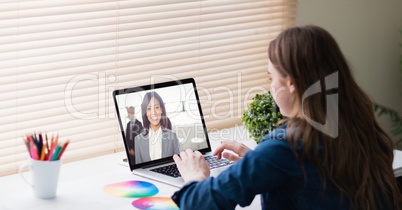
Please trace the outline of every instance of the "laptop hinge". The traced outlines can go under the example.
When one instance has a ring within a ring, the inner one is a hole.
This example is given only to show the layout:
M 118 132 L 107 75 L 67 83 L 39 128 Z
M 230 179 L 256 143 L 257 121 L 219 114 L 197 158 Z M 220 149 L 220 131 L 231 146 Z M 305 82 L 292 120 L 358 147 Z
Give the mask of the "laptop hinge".
M 173 159 L 171 160 L 160 161 L 162 162 L 159 161 L 155 163 L 145 165 L 147 166 L 142 166 L 141 168 L 145 169 L 150 168 L 156 166 L 157 166 L 168 163 L 172 163 L 174 162 Z

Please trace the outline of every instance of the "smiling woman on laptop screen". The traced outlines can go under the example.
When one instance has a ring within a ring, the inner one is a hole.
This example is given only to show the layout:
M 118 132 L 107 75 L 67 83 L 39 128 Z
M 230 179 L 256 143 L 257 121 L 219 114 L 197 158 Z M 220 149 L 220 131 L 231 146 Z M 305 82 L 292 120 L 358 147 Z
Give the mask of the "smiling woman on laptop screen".
M 156 92 L 152 91 L 145 94 L 143 101 L 141 105 L 142 116 L 144 128 L 142 133 L 136 136 L 134 144 L 135 146 L 135 163 L 141 163 L 146 161 L 155 160 L 167 157 L 172 156 L 179 153 L 179 143 L 177 135 L 172 130 L 168 129 L 168 119 L 166 115 L 166 110 L 165 105 L 161 97 Z

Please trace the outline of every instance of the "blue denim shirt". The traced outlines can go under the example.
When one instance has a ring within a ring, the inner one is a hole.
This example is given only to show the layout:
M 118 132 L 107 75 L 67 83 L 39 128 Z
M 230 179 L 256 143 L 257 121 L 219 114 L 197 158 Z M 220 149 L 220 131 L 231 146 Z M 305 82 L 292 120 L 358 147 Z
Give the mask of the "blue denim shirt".
M 250 205 L 256 195 L 261 194 L 261 209 L 288 210 L 297 209 L 301 210 L 305 209 L 311 210 L 322 209 L 329 210 L 350 209 L 350 202 L 328 181 L 325 182 L 325 187 L 323 187 L 323 181 L 317 169 L 308 161 L 304 161 L 304 177 L 302 168 L 299 160 L 294 153 L 287 141 L 284 140 L 286 135 L 285 126 L 281 127 L 266 135 L 255 150 L 247 152 L 244 157 L 222 173 L 217 177 L 212 177 L 200 182 L 193 182 L 185 185 L 171 197 L 182 210 L 191 209 L 233 209 L 238 205 L 243 207 Z

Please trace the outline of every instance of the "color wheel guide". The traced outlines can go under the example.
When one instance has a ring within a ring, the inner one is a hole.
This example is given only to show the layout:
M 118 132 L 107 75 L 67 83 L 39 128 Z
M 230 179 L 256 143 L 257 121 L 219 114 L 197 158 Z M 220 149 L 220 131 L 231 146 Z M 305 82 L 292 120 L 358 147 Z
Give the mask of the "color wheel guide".
M 124 198 L 131 198 L 131 204 L 133 209 L 152 210 L 177 210 L 179 209 L 173 201 L 171 200 L 170 195 L 171 194 L 162 196 L 157 186 L 147 181 L 133 180 L 122 181 L 109 184 L 103 187 L 104 192 L 112 196 Z

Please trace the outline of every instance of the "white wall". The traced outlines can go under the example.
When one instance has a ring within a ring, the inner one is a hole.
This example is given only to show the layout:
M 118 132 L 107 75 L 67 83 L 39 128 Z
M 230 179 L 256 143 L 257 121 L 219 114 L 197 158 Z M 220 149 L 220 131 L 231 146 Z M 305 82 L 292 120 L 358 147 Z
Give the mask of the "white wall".
M 402 42 L 401 36 L 399 32 L 402 28 L 402 0 L 386 0 L 382 1 L 376 0 L 299 0 L 297 21 L 299 25 L 311 24 L 318 25 L 326 29 L 334 36 L 348 60 L 358 84 L 378 103 L 389 107 L 397 111 L 402 115 L 402 74 L 399 70 L 399 61 L 402 50 L 397 44 Z M 389 132 L 389 124 L 387 118 L 379 120 L 384 128 Z

